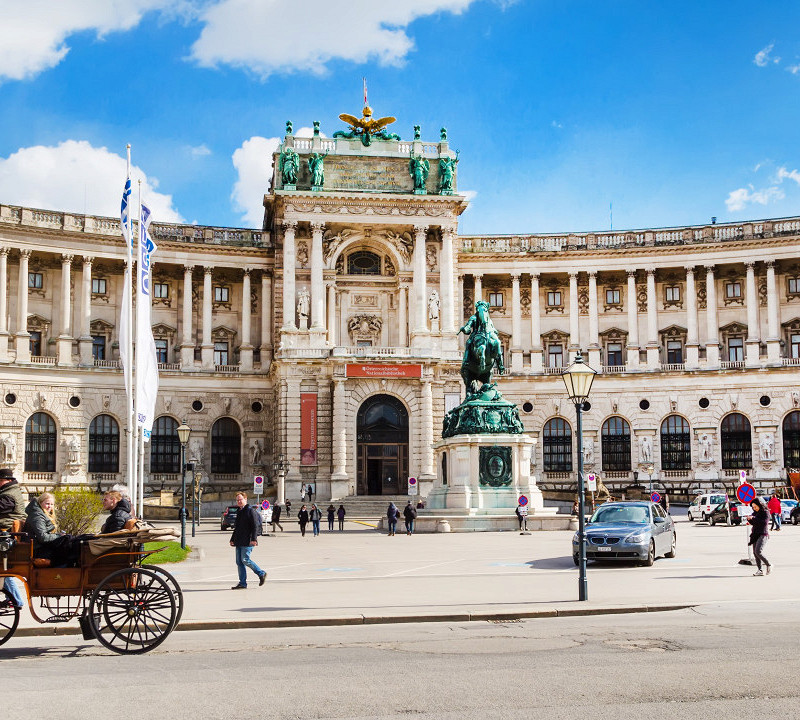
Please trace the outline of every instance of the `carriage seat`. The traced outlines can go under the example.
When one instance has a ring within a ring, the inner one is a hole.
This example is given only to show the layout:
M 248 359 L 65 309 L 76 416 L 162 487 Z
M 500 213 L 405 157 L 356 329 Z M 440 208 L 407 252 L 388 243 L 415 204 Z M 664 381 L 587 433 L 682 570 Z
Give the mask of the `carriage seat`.
M 135 524 L 139 521 L 135 518 L 130 518 L 132 519 L 127 520 L 124 525 L 123 530 L 133 530 L 137 529 Z
M 41 568 L 46 568 L 51 567 L 51 560 L 46 558 L 34 558 L 33 563 L 34 567 Z

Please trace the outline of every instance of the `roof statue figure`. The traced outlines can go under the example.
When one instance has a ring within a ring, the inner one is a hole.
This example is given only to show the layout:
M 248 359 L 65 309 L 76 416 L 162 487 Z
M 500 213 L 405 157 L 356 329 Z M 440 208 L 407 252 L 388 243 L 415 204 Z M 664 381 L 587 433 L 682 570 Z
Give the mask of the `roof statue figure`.
M 324 184 L 324 160 L 328 153 L 327 151 L 324 155 L 315 152 L 308 158 L 308 165 L 312 178 L 312 186 L 321 188 Z
M 284 185 L 294 185 L 297 181 L 297 174 L 299 166 L 299 156 L 293 148 L 287 148 L 280 154 L 279 167 Z
M 458 161 L 458 150 L 455 158 L 446 157 L 439 160 L 440 194 L 452 194 L 453 190 L 453 183 L 455 176 L 455 172 Z
M 390 116 L 372 119 L 373 110 L 366 104 L 366 97 L 361 119 L 346 113 L 340 114 L 338 118 L 350 125 L 351 132 L 338 131 L 334 133 L 332 137 L 353 138 L 359 138 L 364 146 L 369 146 L 373 139 L 386 140 L 400 140 L 399 135 L 387 132 L 385 128 L 396 121 L 395 117 Z
M 410 156 L 409 167 L 409 171 L 414 183 L 414 193 L 425 193 L 425 185 L 430 169 L 430 163 L 423 155 L 414 155 L 412 150 Z

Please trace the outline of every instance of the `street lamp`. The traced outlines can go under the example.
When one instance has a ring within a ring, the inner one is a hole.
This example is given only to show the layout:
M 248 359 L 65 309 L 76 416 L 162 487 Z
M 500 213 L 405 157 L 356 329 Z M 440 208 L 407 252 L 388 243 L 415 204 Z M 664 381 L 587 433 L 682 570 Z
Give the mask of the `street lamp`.
M 285 501 L 285 475 L 289 472 L 290 465 L 283 454 L 280 454 L 277 460 L 273 464 L 273 471 L 278 476 L 276 504 L 283 504 Z
M 588 587 L 586 569 L 587 562 L 586 553 L 584 481 L 583 470 L 582 406 L 588 398 L 596 372 L 584 362 L 579 350 L 574 361 L 562 374 L 569 398 L 575 406 L 577 421 L 577 449 L 578 471 L 579 517 L 579 601 L 588 600 Z
M 186 448 L 191 432 L 191 428 L 187 425 L 184 419 L 181 424 L 177 429 L 178 438 L 181 444 L 181 469 L 182 487 L 180 516 L 181 524 L 181 548 L 185 550 L 186 544 L 186 465 L 185 458 Z
M 653 477 L 655 466 L 653 462 L 649 462 L 642 465 L 643 470 L 648 474 L 649 480 L 649 494 L 652 495 L 653 491 Z

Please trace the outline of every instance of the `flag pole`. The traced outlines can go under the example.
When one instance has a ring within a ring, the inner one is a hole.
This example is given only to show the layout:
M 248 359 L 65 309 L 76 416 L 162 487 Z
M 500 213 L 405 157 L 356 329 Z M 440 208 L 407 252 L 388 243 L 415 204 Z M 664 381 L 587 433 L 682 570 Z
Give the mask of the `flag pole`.
M 140 370 L 142 366 L 139 355 L 145 353 L 144 339 L 139 337 L 139 316 L 142 311 L 142 294 L 139 290 L 139 286 L 142 282 L 144 268 L 142 260 L 143 256 L 143 242 L 146 229 L 143 224 L 142 207 L 141 178 L 137 181 L 138 203 L 138 232 L 137 255 L 138 260 L 137 271 L 137 293 L 135 334 L 137 358 L 135 364 L 136 371 L 135 380 L 137 384 L 142 382 Z M 140 412 L 138 394 L 137 396 L 136 419 L 137 441 L 137 494 L 136 503 L 139 517 L 143 519 L 144 438 L 144 427 L 139 424 L 138 412 Z
M 127 398 L 128 468 L 128 494 L 132 503 L 135 507 L 136 458 L 133 383 L 133 342 L 132 337 L 133 327 L 133 309 L 132 290 L 133 268 L 132 236 L 132 222 L 129 198 L 128 203 L 128 217 L 127 224 L 123 229 L 125 233 L 127 260 L 127 265 L 124 312 L 126 316 L 128 331 L 125 339 L 128 370 L 125 376 L 125 386 Z M 127 169 L 126 178 L 130 182 L 131 145 L 127 144 Z

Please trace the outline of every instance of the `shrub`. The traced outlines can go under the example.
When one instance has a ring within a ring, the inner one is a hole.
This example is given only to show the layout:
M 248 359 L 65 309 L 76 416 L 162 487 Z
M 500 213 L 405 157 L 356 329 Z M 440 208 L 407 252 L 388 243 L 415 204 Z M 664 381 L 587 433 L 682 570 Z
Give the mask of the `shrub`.
M 91 532 L 95 529 L 96 521 L 103 508 L 102 495 L 87 489 L 69 490 L 60 490 L 56 489 L 53 494 L 55 498 L 58 529 L 70 534 L 76 535 Z

